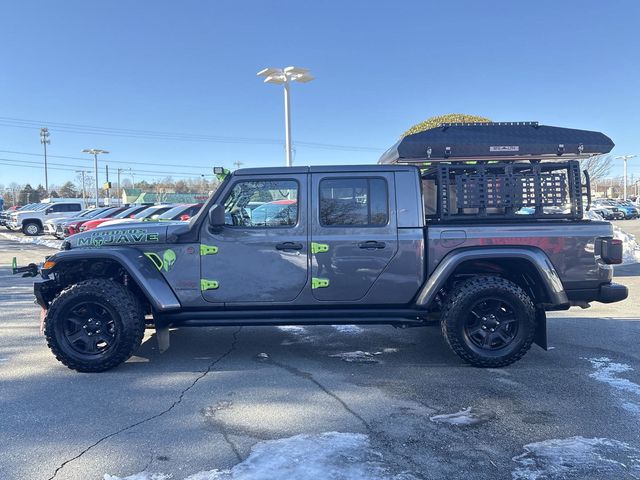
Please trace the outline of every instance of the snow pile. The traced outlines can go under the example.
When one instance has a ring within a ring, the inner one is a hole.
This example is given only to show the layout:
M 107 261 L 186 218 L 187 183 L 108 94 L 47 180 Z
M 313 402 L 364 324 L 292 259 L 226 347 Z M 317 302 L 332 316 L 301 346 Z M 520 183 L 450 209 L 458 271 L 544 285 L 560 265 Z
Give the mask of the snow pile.
M 252 449 L 249 457 L 229 470 L 213 470 L 201 472 L 189 476 L 184 480 L 272 480 L 276 479 L 305 480 L 331 479 L 336 480 L 416 480 L 416 476 L 406 473 L 393 474 L 389 464 L 384 462 L 382 455 L 371 448 L 368 436 L 363 434 L 330 432 L 312 435 L 304 434 L 282 439 L 259 442 Z M 170 476 L 143 472 L 138 474 L 123 478 L 104 474 L 104 480 L 167 480 Z
M 626 232 L 614 225 L 613 227 L 614 231 L 614 238 L 622 240 L 623 244 L 623 264 L 640 263 L 640 245 L 636 240 L 635 236 Z
M 20 243 L 29 244 L 34 244 L 44 246 L 55 249 L 59 249 L 63 241 L 53 240 L 49 240 L 42 237 L 34 236 L 32 237 L 16 235 L 5 232 L 0 232 L 0 236 L 9 240 L 16 241 Z
M 634 235 L 625 232 L 617 226 L 612 224 L 614 238 L 622 240 L 623 244 L 623 264 L 640 263 L 640 245 Z M 599 215 L 592 211 L 585 212 L 584 218 L 590 220 L 595 220 L 602 221 L 603 219 Z
M 349 334 L 353 335 L 362 333 L 364 330 L 360 327 L 356 325 L 332 325 L 332 327 L 341 333 Z
M 640 451 L 623 442 L 602 438 L 586 438 L 578 436 L 565 439 L 553 439 L 529 444 L 524 446 L 525 453 L 511 459 L 520 465 L 512 473 L 512 480 L 529 480 L 581 478 L 635 478 L 640 472 Z
M 486 422 L 494 418 L 495 418 L 495 413 L 469 407 L 461 411 L 449 414 L 441 414 L 430 417 L 430 421 L 437 423 L 444 423 L 457 426 L 468 426 Z
M 385 353 L 395 353 L 399 350 L 395 348 L 386 348 L 380 351 L 372 352 L 359 351 L 345 352 L 334 354 L 329 355 L 329 357 L 334 358 L 339 358 L 345 362 L 354 363 L 380 363 L 380 361 L 377 357 Z
M 595 371 L 589 375 L 590 377 L 607 384 L 617 390 L 628 392 L 640 396 L 640 385 L 637 384 L 625 378 L 618 377 L 618 374 L 633 371 L 632 367 L 626 364 L 614 362 L 607 357 L 600 357 L 596 358 L 587 359 L 591 364 Z

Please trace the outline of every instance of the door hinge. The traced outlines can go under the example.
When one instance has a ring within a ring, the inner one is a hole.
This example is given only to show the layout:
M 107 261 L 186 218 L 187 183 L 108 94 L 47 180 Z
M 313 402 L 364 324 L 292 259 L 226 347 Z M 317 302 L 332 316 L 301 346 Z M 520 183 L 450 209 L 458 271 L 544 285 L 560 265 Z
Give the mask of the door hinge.
M 209 290 L 218 289 L 219 285 L 218 281 L 214 280 L 211 280 L 201 279 L 201 291 L 205 291 Z
M 314 278 L 316 277 L 312 278 L 312 289 L 322 288 L 326 288 L 329 287 L 329 279 L 319 278 Z
M 323 253 L 325 253 L 329 251 L 329 246 L 328 244 L 324 244 L 313 242 L 311 244 L 311 250 L 312 254 Z
M 212 246 L 201 244 L 200 247 L 200 255 L 202 256 L 216 254 L 218 253 L 218 247 L 216 246 Z

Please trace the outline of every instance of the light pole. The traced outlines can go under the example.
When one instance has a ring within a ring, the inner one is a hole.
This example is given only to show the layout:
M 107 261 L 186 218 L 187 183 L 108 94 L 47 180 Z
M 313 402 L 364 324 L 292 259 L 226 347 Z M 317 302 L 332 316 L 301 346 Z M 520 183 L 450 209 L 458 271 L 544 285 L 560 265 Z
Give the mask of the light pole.
M 290 82 L 296 82 L 307 83 L 315 78 L 307 72 L 310 70 L 303 68 L 290 66 L 285 68 L 279 68 L 269 67 L 264 69 L 257 73 L 258 76 L 264 77 L 264 83 L 280 84 L 284 86 L 285 127 L 285 144 L 286 166 L 292 166 L 292 153 L 291 130 L 290 101 Z
M 623 200 L 627 200 L 627 161 L 632 158 L 636 158 L 636 155 L 624 155 L 622 156 L 618 156 L 614 158 L 619 159 L 623 159 L 624 162 L 623 167 Z
M 44 148 L 44 157 L 45 179 L 45 188 L 47 195 L 49 191 L 48 186 L 48 178 L 47 155 L 47 145 L 50 144 L 49 133 L 48 128 L 44 127 L 40 129 L 40 142 Z
M 98 200 L 99 198 L 99 192 L 98 169 L 98 154 L 107 154 L 111 152 L 99 149 L 85 149 L 81 152 L 94 155 L 94 160 L 95 182 L 96 208 L 98 208 L 99 204 Z

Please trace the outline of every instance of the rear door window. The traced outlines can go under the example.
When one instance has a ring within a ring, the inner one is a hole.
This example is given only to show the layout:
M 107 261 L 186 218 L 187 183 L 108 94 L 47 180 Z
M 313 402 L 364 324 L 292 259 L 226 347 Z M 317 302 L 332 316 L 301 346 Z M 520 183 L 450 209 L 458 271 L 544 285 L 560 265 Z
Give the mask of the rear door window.
M 333 178 L 320 181 L 320 225 L 325 226 L 338 226 L 367 227 L 386 226 L 389 220 L 388 193 L 386 180 L 381 178 Z

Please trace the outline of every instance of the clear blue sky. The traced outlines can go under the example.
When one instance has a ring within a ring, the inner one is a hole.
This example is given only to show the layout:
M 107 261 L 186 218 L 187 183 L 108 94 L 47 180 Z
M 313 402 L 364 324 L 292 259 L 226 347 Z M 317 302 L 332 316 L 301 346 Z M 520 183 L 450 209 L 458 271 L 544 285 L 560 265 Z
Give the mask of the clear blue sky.
M 80 150 L 89 147 L 108 148 L 111 169 L 131 167 L 146 172 L 135 179 L 167 176 L 156 172 L 209 173 L 212 165 L 230 166 L 238 159 L 247 167 L 284 164 L 282 90 L 277 86 L 263 84 L 255 75 L 262 67 L 296 65 L 310 68 L 317 80 L 293 87 L 293 141 L 361 147 L 352 151 L 296 145 L 295 164 L 346 163 L 372 163 L 407 127 L 432 115 L 454 112 L 481 114 L 497 121 L 537 120 L 545 124 L 599 130 L 614 138 L 616 154 L 640 153 L 640 2 L 636 0 L 602 1 L 332 1 L 311 2 L 297 1 L 24 1 L 2 2 L 0 17 L 0 158 L 36 162 L 41 159 L 7 152 L 41 153 L 37 125 L 51 128 L 50 155 L 81 157 Z M 55 123 L 204 135 L 209 140 L 199 142 L 78 132 L 78 127 L 63 127 Z M 44 181 L 41 170 L 0 164 L 0 184 Z M 91 168 L 90 161 L 51 158 L 50 162 L 82 167 Z M 51 171 L 50 182 L 59 183 L 75 175 L 70 171 Z M 640 176 L 640 157 L 629 170 Z M 235 144 L 212 139 L 242 138 Z M 37 121 L 28 125 L 7 118 Z

